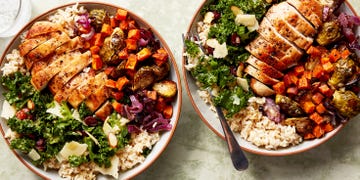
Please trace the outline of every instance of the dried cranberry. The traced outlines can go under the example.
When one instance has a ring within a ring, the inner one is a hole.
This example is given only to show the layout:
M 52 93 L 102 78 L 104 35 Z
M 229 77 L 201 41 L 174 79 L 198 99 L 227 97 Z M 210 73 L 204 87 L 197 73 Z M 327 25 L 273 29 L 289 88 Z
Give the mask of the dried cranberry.
M 241 42 L 241 40 L 238 34 L 234 33 L 231 35 L 231 44 L 235 46 L 239 46 Z
M 98 124 L 98 120 L 94 117 L 90 116 L 88 116 L 84 119 L 84 123 L 89 126 L 92 127 L 96 126 Z
M 215 22 L 216 21 L 221 18 L 221 14 L 217 11 L 213 11 L 214 17 Z
M 208 55 L 209 54 L 213 54 L 214 48 L 212 48 L 208 46 L 206 49 Z
M 46 150 L 45 149 L 45 140 L 43 139 L 38 139 L 36 142 L 36 146 L 35 146 L 37 150 L 42 151 Z

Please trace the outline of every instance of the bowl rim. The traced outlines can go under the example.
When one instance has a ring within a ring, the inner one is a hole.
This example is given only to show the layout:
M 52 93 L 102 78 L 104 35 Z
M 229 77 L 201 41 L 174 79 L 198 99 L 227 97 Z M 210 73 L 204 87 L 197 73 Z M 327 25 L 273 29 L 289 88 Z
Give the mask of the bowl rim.
M 86 5 L 95 5 L 104 6 L 112 8 L 119 8 L 128 11 L 130 17 L 144 25 L 152 31 L 155 36 L 160 42 L 162 47 L 166 49 L 168 53 L 170 62 L 172 66 L 174 77 L 176 77 L 177 91 L 177 97 L 173 104 L 177 104 L 177 109 L 174 109 L 173 117 L 171 119 L 173 128 L 169 131 L 163 132 L 169 134 L 167 139 L 149 162 L 145 164 L 145 160 L 143 163 L 137 165 L 131 169 L 126 171 L 130 171 L 138 168 L 134 173 L 124 178 L 131 179 L 137 176 L 143 172 L 151 166 L 160 156 L 165 150 L 168 146 L 173 137 L 179 121 L 180 120 L 182 104 L 182 85 L 180 73 L 178 66 L 174 57 L 174 55 L 169 46 L 164 39 L 156 29 L 147 21 L 142 17 L 130 10 L 121 6 L 106 2 L 93 1 L 89 1 L 71 2 L 51 8 L 36 16 L 29 20 L 11 39 L 4 50 L 0 60 L 0 64 L 2 64 L 7 52 L 9 52 L 10 48 L 26 29 L 30 28 L 31 25 L 37 21 L 47 17 L 55 12 L 59 9 L 63 9 L 78 4 L 79 6 Z M 21 153 L 17 152 L 16 150 L 10 149 L 15 156 L 16 156 L 18 160 L 30 170 L 39 176 L 44 179 L 51 179 L 44 174 L 44 170 L 36 169 L 33 164 L 29 163 L 22 157 Z M 0 131 L 4 140 L 9 148 L 10 148 L 10 143 L 5 137 L 5 133 L 3 128 L 0 123 Z M 165 134 L 161 134 L 160 138 Z M 121 175 L 119 174 L 119 180 Z
M 256 147 L 260 149 L 254 149 L 242 146 L 240 141 L 239 143 L 242 149 L 248 152 L 255 154 L 266 156 L 286 156 L 298 154 L 309 150 L 319 146 L 326 142 L 334 136 L 344 127 L 346 123 L 345 124 L 341 124 L 332 131 L 328 133 L 323 137 L 319 139 L 314 139 L 318 141 L 317 143 L 307 146 L 307 147 L 288 152 L 286 151 L 277 152 L 277 150 L 268 150 L 264 148 Z M 194 109 L 199 116 L 202 122 L 218 136 L 225 141 L 225 137 L 223 133 L 220 132 L 213 126 L 206 119 L 197 105 L 193 96 L 191 90 L 189 86 L 189 79 L 193 77 L 189 73 L 185 66 L 186 64 L 186 58 L 183 54 L 182 59 L 182 70 L 184 81 L 184 86 L 190 101 Z M 194 14 L 190 21 L 189 25 L 188 25 L 186 33 L 190 33 L 193 28 L 193 26 L 201 10 L 206 4 L 211 2 L 211 0 L 204 0 L 197 9 Z M 354 7 L 347 1 L 344 1 L 344 3 L 354 15 L 358 16 L 358 12 L 356 12 Z M 184 46 L 182 52 L 182 54 L 186 53 L 185 52 Z M 303 141 L 299 144 L 304 143 Z M 216 114 L 214 111 L 214 115 Z

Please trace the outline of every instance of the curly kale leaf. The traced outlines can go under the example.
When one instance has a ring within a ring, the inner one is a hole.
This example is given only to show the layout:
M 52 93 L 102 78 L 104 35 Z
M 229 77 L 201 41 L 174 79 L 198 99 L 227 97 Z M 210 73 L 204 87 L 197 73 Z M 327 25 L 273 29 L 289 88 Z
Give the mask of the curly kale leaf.
M 241 87 L 238 86 L 234 86 L 236 87 L 232 89 L 225 89 L 221 91 L 219 95 L 214 98 L 214 101 L 215 105 L 218 105 L 223 108 L 227 111 L 226 115 L 227 117 L 231 117 L 238 112 L 243 108 L 247 106 L 248 99 L 254 95 L 250 92 L 248 92 L 244 91 Z

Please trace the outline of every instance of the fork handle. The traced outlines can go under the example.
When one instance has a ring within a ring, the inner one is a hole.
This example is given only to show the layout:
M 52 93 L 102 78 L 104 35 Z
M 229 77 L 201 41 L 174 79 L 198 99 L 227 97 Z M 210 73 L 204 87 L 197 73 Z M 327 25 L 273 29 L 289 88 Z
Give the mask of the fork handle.
M 226 142 L 227 142 L 229 153 L 230 153 L 232 162 L 236 170 L 244 170 L 248 168 L 248 161 L 243 151 L 237 141 L 225 118 L 221 108 L 219 106 L 215 106 L 217 112 L 223 129 L 225 137 Z

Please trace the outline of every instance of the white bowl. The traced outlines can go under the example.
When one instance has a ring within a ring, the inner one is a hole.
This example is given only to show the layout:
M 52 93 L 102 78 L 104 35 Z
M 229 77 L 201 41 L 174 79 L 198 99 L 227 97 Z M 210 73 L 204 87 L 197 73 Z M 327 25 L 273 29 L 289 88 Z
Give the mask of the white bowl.
M 182 62 L 183 66 L 182 68 L 186 90 L 190 98 L 191 103 L 203 122 L 216 134 L 220 137 L 225 140 L 224 134 L 219 120 L 216 113 L 210 109 L 210 105 L 206 104 L 204 100 L 201 98 L 197 92 L 199 89 L 197 85 L 195 80 L 190 73 L 185 67 L 186 61 L 184 57 Z M 340 131 L 345 124 L 341 124 L 332 131 L 328 133 L 323 137 L 318 139 L 310 140 L 306 140 L 297 145 L 286 148 L 281 148 L 277 150 L 269 150 L 256 146 L 240 137 L 240 133 L 234 133 L 234 134 L 242 149 L 248 152 L 261 155 L 270 156 L 282 156 L 295 154 L 303 152 L 316 147 L 333 137 L 336 133 Z M 206 5 L 213 1 L 204 1 L 203 3 L 196 12 L 188 28 L 187 32 L 196 32 L 197 21 L 198 22 L 203 18 L 200 14 L 201 9 Z M 356 14 L 354 10 L 350 4 L 346 1 L 340 8 L 340 10 L 349 14 Z M 360 33 L 360 29 L 358 26 L 356 30 L 358 36 Z M 358 116 L 353 119 L 360 117 Z
M 165 149 L 169 143 L 174 133 L 177 126 L 180 115 L 181 110 L 182 98 L 182 92 L 179 72 L 173 55 L 170 49 L 164 40 L 158 32 L 149 24 L 143 19 L 138 16 L 131 11 L 127 10 L 130 17 L 136 21 L 140 27 L 147 28 L 151 29 L 155 36 L 158 41 L 159 39 L 161 46 L 165 48 L 169 55 L 171 67 L 169 78 L 175 82 L 176 82 L 178 89 L 177 95 L 173 103 L 173 114 L 171 118 L 172 129 L 168 131 L 161 133 L 160 139 L 154 146 L 150 154 L 146 158 L 144 162 L 131 169 L 124 172 L 119 172 L 119 179 L 131 179 L 138 175 L 150 166 L 161 154 Z M 55 13 L 59 9 L 63 9 L 70 6 L 72 6 L 76 3 L 71 3 L 50 10 L 40 15 L 30 22 L 19 32 L 16 35 L 5 50 L 0 62 L 1 66 L 3 66 L 3 60 L 8 53 L 13 49 L 17 48 L 20 42 L 20 38 L 21 34 L 31 27 L 32 24 L 37 21 L 42 20 Z M 61 179 L 56 171 L 52 171 L 50 170 L 46 171 L 42 168 L 33 165 L 27 155 L 21 153 L 13 150 L 14 155 L 26 166 L 32 171 L 41 177 L 45 179 Z M 79 5 L 84 7 L 89 10 L 96 8 L 104 9 L 114 15 L 118 8 L 126 9 L 115 5 L 103 3 L 95 2 L 80 2 Z M 0 119 L 0 129 L 1 133 L 4 137 L 8 127 L 4 121 Z M 4 98 L 2 95 L 0 95 L 0 111 L 1 111 Z M 99 174 L 98 179 L 106 179 L 109 177 L 100 175 Z M 1 85 L 0 89 L 0 93 L 2 94 L 5 91 Z M 9 146 L 9 141 L 5 139 L 6 142 Z

